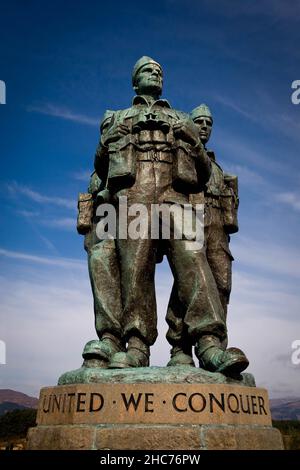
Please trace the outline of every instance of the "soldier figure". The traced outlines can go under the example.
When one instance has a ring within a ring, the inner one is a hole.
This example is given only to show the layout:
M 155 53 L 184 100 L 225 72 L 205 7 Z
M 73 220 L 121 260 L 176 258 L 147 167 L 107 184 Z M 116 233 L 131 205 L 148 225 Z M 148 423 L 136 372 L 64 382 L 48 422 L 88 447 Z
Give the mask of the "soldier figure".
M 212 167 L 211 175 L 203 193 L 189 195 L 192 204 L 205 202 L 205 240 L 206 256 L 217 286 L 220 299 L 226 319 L 231 287 L 232 262 L 233 258 L 229 248 L 230 234 L 238 231 L 237 215 L 238 203 L 237 176 L 225 174 L 222 169 L 216 161 L 214 153 L 205 147 L 210 137 L 213 123 L 212 115 L 207 105 L 202 104 L 192 111 L 191 117 L 198 128 L 200 138 L 211 161 Z M 182 311 L 182 307 L 178 298 L 176 285 L 173 286 L 166 319 L 169 325 L 167 336 L 168 341 L 173 345 L 171 352 L 171 359 L 168 364 L 169 366 L 182 365 L 194 365 L 191 346 L 185 337 L 185 329 Z M 239 350 L 230 348 L 231 353 L 240 363 L 245 365 L 247 361 L 243 353 Z M 222 349 L 227 347 L 227 336 L 222 342 Z
M 99 219 L 96 215 L 97 206 L 109 196 L 105 187 L 105 182 L 102 182 L 94 170 L 91 176 L 87 194 L 82 194 L 79 200 L 79 214 L 77 228 L 79 233 L 85 235 L 85 241 L 84 246 L 88 256 L 88 261 L 89 273 L 94 301 L 95 327 L 99 340 L 93 340 L 88 342 L 83 350 L 84 367 L 99 367 L 104 368 L 108 367 L 111 357 L 116 352 L 123 351 L 121 319 L 122 311 L 119 267 L 114 239 L 99 240 L 96 233 L 96 227 Z M 100 130 L 104 136 L 113 114 L 113 111 L 106 111 L 101 123 Z
M 226 351 L 224 345 L 227 338 L 226 319 L 215 280 L 206 258 L 205 247 L 192 250 L 187 249 L 187 238 L 163 240 L 151 238 L 151 224 L 148 219 L 147 228 L 138 239 L 127 238 L 118 232 L 116 239 L 99 241 L 95 238 L 96 208 L 105 200 L 114 204 L 118 212 L 118 222 L 123 218 L 121 200 L 126 196 L 129 210 L 136 203 L 143 203 L 151 214 L 151 205 L 163 203 L 169 208 L 174 204 L 183 205 L 188 204 L 203 191 L 211 173 L 212 162 L 204 148 L 197 127 L 188 115 L 171 108 L 167 101 L 160 99 L 162 88 L 162 70 L 160 64 L 145 55 L 135 65 L 132 77 L 133 86 L 136 93 L 132 107 L 114 112 L 102 125 L 102 134 L 95 158 L 95 186 L 89 190 L 92 194 L 90 204 L 93 208 L 93 227 L 86 239 L 86 247 L 88 252 L 90 277 L 94 296 L 96 327 L 100 341 L 86 348 L 86 359 L 101 358 L 102 367 L 120 368 L 148 366 L 151 346 L 157 337 L 157 325 L 154 279 L 155 265 L 161 253 L 166 253 L 174 278 L 174 286 L 178 307 L 173 316 L 178 316 L 182 326 L 175 333 L 180 340 L 181 352 L 191 360 L 190 354 L 193 344 L 201 366 L 206 369 L 226 373 L 237 373 L 246 368 L 249 363 L 242 351 L 232 348 Z M 168 316 L 172 316 L 169 308 Z
M 230 234 L 238 232 L 237 213 L 239 200 L 238 195 L 237 176 L 226 174 L 217 162 L 213 151 L 207 149 L 207 153 L 211 160 L 212 166 L 212 173 L 204 191 L 206 215 L 205 229 L 206 251 L 207 258 L 216 282 L 221 302 L 226 316 L 231 290 L 232 264 L 233 258 L 229 248 Z M 204 103 L 192 111 L 191 116 L 198 128 L 201 141 L 205 147 L 209 139 L 212 131 L 213 119 L 209 108 Z
M 196 127 L 187 114 L 172 109 L 167 101 L 159 99 L 162 91 L 162 70 L 160 65 L 149 57 L 143 57 L 136 64 L 133 71 L 133 86 L 137 93 L 131 108 L 115 112 L 108 129 L 101 139 L 101 145 L 95 159 L 95 169 L 101 180 L 106 182 L 106 186 L 116 201 L 122 196 L 127 196 L 128 206 L 135 203 L 144 203 L 150 209 L 151 204 L 163 203 L 171 205 L 175 203 L 183 205 L 189 203 L 189 193 L 201 191 L 210 176 L 211 166 L 210 160 L 203 148 Z M 117 236 L 116 243 L 120 269 L 122 301 L 123 310 L 122 315 L 123 339 L 128 345 L 126 352 L 118 352 L 112 358 L 109 367 L 136 367 L 149 365 L 150 346 L 154 343 L 157 336 L 156 302 L 155 297 L 154 276 L 157 253 L 160 248 L 161 240 L 151 240 L 151 224 L 147 224 L 150 231 L 138 240 Z M 190 341 L 197 343 L 204 334 L 214 334 L 223 340 L 226 336 L 226 331 L 224 314 L 213 278 L 204 253 L 186 249 L 186 240 L 166 240 L 166 252 L 178 290 L 178 296 L 187 308 L 185 322 L 188 326 Z

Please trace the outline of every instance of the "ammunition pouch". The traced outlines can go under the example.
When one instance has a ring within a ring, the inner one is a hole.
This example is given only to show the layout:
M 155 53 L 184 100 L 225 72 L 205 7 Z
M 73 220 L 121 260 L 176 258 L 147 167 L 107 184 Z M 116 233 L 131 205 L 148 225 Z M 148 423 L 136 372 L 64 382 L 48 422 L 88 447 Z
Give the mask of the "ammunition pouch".
M 108 147 L 109 157 L 108 180 L 108 188 L 115 191 L 125 187 L 129 187 L 134 184 L 136 175 L 135 141 L 135 137 L 129 134 L 120 139 L 116 142 L 110 143 Z
M 110 191 L 106 188 L 97 193 L 96 199 L 97 207 L 99 204 L 108 203 L 111 199 L 111 195 Z
M 78 233 L 82 235 L 86 235 L 92 228 L 93 206 L 93 199 L 92 194 L 88 193 L 79 193 L 78 202 L 78 210 L 77 225 L 77 229 Z
M 224 174 L 224 178 L 225 188 L 224 192 L 222 196 L 222 203 L 224 226 L 224 230 L 229 234 L 235 233 L 239 230 L 238 223 L 238 208 L 239 204 L 238 193 L 238 177 L 234 175 Z
M 196 155 L 194 155 L 193 148 L 191 145 L 181 140 L 176 140 L 175 153 L 175 157 L 173 165 L 173 186 L 176 191 L 183 192 L 191 192 L 191 193 L 199 191 L 198 184 L 198 177 L 196 167 Z

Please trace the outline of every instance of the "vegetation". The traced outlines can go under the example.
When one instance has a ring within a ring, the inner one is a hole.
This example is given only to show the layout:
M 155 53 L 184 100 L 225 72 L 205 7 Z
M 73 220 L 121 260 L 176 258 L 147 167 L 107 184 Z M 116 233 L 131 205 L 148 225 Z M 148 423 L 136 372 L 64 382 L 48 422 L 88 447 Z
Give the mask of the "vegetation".
M 283 436 L 284 443 L 285 449 L 290 450 L 300 450 L 300 421 L 296 420 L 273 420 L 273 426 L 280 430 Z
M 35 409 L 27 408 L 25 409 L 17 409 L 6 413 L 2 416 L 0 416 L 0 438 L 5 439 L 16 436 L 21 437 L 26 437 L 27 432 L 29 427 L 34 427 L 36 424 L 36 418 L 37 410 Z

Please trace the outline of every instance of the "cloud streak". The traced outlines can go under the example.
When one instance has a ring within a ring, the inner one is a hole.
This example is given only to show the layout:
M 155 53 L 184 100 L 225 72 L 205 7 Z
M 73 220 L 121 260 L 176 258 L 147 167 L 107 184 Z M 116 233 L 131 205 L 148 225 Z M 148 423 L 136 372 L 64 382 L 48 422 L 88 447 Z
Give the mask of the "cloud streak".
M 24 261 L 51 266 L 55 266 L 65 268 L 75 268 L 86 269 L 86 264 L 83 260 L 68 258 L 53 258 L 41 256 L 38 256 L 26 253 L 8 250 L 0 248 L 0 256 L 8 258 L 15 259 L 20 261 Z
M 76 203 L 71 199 L 57 197 L 47 196 L 38 192 L 33 190 L 27 186 L 21 185 L 16 182 L 6 185 L 11 195 L 21 194 L 35 202 L 41 204 L 50 204 L 55 205 L 69 209 L 76 209 Z
M 270 95 L 261 88 L 257 92 L 256 100 L 252 100 L 249 104 L 248 108 L 242 107 L 234 100 L 231 97 L 218 95 L 213 95 L 213 99 L 222 105 L 256 124 L 269 132 L 270 128 L 278 132 L 279 130 L 279 135 L 283 134 L 287 137 L 299 141 L 299 135 L 300 125 L 296 117 L 288 114 L 287 111 L 283 112 L 281 111 L 283 106 L 290 105 L 288 101 L 279 108 L 274 103 Z M 243 103 L 247 103 L 245 97 L 242 97 Z
M 88 182 L 92 172 L 89 170 L 82 170 L 72 173 L 72 177 L 77 180 L 79 181 L 83 181 L 87 183 Z
M 300 278 L 300 267 L 299 260 L 300 254 L 298 249 L 290 249 L 285 246 L 279 245 L 269 242 L 256 242 L 255 240 L 245 237 L 239 236 L 234 245 L 234 252 L 237 259 L 246 266 L 258 268 L 266 271 L 272 274 L 276 273 L 280 275 L 287 275 L 294 278 Z
M 219 95 L 215 95 L 214 98 L 217 102 L 232 110 L 236 112 L 244 117 L 249 119 L 256 123 L 261 121 L 260 120 L 256 114 L 252 114 L 250 110 L 243 109 L 243 108 L 239 106 L 239 105 L 229 98 L 224 96 Z
M 76 226 L 76 218 L 68 217 L 43 218 L 39 212 L 34 211 L 22 210 L 18 210 L 16 213 L 29 220 L 33 219 L 36 224 L 47 226 L 51 228 L 58 228 L 70 230 L 75 230 Z
M 63 218 L 43 219 L 39 221 L 42 225 L 43 225 L 54 228 L 58 228 L 67 230 L 71 230 L 75 231 L 76 227 L 76 220 L 75 218 L 71 218 L 65 217 L 67 218 Z
M 60 118 L 69 121 L 76 122 L 76 123 L 98 127 L 100 119 L 91 117 L 83 114 L 77 113 L 65 107 L 61 107 L 48 103 L 38 106 L 28 106 L 27 109 L 28 112 L 33 112 L 46 115 Z
M 282 203 L 288 205 L 297 211 L 300 211 L 300 193 L 296 192 L 284 192 L 286 193 L 281 193 L 277 195 L 277 200 Z

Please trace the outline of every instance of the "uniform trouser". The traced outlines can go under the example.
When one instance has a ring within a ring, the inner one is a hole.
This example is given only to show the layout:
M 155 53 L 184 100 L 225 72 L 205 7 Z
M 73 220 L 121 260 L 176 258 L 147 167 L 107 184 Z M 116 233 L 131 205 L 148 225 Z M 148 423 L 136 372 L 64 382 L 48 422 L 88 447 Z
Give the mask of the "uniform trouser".
M 232 280 L 232 262 L 233 258 L 229 248 L 229 236 L 224 230 L 222 216 L 220 209 L 212 207 L 209 207 L 208 212 L 208 223 L 205 229 L 206 255 L 214 277 L 218 289 L 221 302 L 226 316 L 227 316 L 227 309 L 231 292 Z
M 186 240 L 164 240 L 168 259 L 173 275 L 179 301 L 183 307 L 184 317 L 180 317 L 182 326 L 180 336 L 184 330 L 193 344 L 204 334 L 209 333 L 215 334 L 221 338 L 226 337 L 226 330 L 224 314 L 219 298 L 216 286 L 204 252 L 200 250 L 194 251 L 186 249 Z M 122 325 L 126 341 L 132 336 L 139 336 L 149 347 L 154 343 L 157 336 L 157 323 L 156 302 L 154 280 L 156 256 L 160 241 L 149 238 L 133 240 L 129 238 L 125 240 L 120 239 L 116 240 L 121 270 L 121 285 L 123 305 Z M 177 322 L 178 318 L 175 314 L 171 321 Z
M 219 297 L 219 303 L 221 303 L 223 310 L 223 315 L 224 321 L 226 321 L 227 311 L 227 307 L 229 300 L 231 288 L 231 272 L 232 256 L 229 249 L 228 235 L 224 231 L 220 210 L 217 208 L 209 208 L 205 231 L 206 262 L 209 266 L 208 268 L 213 276 L 214 292 L 217 289 Z M 170 344 L 174 346 L 177 345 L 184 349 L 184 347 L 189 341 L 184 324 L 185 312 L 185 308 L 178 296 L 178 289 L 175 282 L 174 282 L 168 307 L 166 319 L 169 326 L 167 334 L 167 338 Z M 227 345 L 227 338 L 222 339 L 220 335 L 216 334 L 222 341 L 225 346 Z
M 110 239 L 101 241 L 97 240 L 95 233 L 95 225 L 92 232 L 86 236 L 85 245 L 88 255 L 88 263 L 90 280 L 93 294 L 94 302 L 95 326 L 98 337 L 101 339 L 105 332 L 110 333 L 120 338 L 122 337 L 122 330 L 121 321 L 122 315 L 121 292 L 119 266 L 115 244 L 115 240 Z

